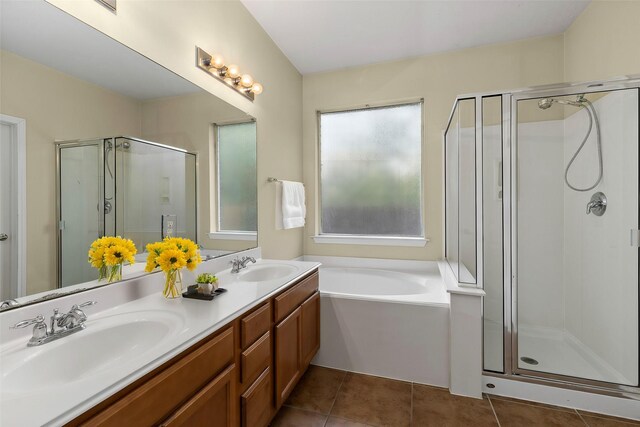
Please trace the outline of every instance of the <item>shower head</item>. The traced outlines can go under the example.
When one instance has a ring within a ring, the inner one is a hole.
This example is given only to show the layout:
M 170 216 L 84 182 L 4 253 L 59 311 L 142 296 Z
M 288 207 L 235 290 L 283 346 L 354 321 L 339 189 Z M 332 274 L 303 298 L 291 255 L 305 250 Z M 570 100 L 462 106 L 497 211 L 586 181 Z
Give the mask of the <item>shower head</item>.
M 545 110 L 551 107 L 553 103 L 555 100 L 552 98 L 545 98 L 540 100 L 539 99 L 538 106 L 539 108 Z
M 566 105 L 570 105 L 576 107 L 584 107 L 583 103 L 587 100 L 581 95 L 578 95 L 575 101 L 566 100 L 562 100 L 551 98 L 543 98 L 538 101 L 538 108 L 545 110 L 551 107 L 553 103 L 556 103 Z

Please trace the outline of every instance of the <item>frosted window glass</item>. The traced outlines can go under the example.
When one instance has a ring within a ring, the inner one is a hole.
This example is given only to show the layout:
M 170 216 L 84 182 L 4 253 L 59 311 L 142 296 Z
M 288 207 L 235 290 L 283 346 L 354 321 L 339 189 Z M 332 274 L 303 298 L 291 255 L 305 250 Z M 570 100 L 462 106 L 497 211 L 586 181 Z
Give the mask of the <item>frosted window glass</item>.
M 392 236 L 423 236 L 421 192 L 422 103 L 405 105 L 332 113 L 323 113 L 320 117 L 321 152 L 321 219 L 322 233 L 335 234 Z
M 237 124 L 218 126 L 217 143 L 218 197 L 218 230 L 223 231 L 257 231 L 257 198 L 256 157 L 256 128 L 254 122 Z

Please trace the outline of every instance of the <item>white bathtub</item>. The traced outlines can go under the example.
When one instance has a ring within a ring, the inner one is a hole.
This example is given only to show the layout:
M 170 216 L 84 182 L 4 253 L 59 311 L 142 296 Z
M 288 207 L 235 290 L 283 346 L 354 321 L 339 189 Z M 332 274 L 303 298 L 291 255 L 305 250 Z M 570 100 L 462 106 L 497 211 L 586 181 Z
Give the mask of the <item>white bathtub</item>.
M 449 386 L 449 298 L 435 262 L 402 261 L 306 256 L 305 260 L 324 263 L 320 269 L 321 321 L 321 347 L 313 362 L 317 365 L 390 378 L 445 387 Z

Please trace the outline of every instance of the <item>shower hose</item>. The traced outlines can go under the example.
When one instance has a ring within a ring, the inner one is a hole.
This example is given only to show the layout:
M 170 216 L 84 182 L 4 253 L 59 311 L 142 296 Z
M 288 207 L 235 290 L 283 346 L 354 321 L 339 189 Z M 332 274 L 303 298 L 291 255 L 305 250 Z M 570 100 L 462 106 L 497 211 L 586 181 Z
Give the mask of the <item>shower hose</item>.
M 584 192 L 592 190 L 601 182 L 603 175 L 603 160 L 601 138 L 599 122 L 595 109 L 590 101 L 586 99 L 582 99 L 587 105 L 583 108 L 587 111 L 589 118 L 589 124 L 588 129 L 579 147 L 567 165 L 565 171 L 564 179 L 568 187 L 575 191 Z M 596 141 L 598 153 L 599 171 L 598 177 L 594 184 L 586 188 L 579 188 L 572 185 L 569 181 L 568 177 L 569 171 L 573 163 L 586 144 L 591 133 L 595 121 L 596 135 Z

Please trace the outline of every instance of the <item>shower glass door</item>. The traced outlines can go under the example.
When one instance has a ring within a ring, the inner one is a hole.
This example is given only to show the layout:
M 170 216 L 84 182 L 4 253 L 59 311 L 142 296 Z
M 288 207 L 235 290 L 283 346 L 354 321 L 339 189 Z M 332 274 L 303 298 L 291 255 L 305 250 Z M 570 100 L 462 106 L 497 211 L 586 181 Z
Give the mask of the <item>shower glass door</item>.
M 75 143 L 65 143 L 58 146 L 59 175 L 58 189 L 59 199 L 59 254 L 60 258 L 59 279 L 60 287 L 68 286 L 96 279 L 96 272 L 87 261 L 87 251 L 91 243 L 97 238 L 102 236 L 105 218 L 103 204 L 101 199 L 103 192 L 102 183 L 103 157 L 103 140 L 94 140 Z
M 514 185 L 511 192 L 513 211 L 512 237 L 513 259 L 514 328 L 511 362 L 516 373 L 555 378 L 562 376 L 581 382 L 599 381 L 631 386 L 638 386 L 639 347 L 638 314 L 638 247 L 631 237 L 639 227 L 638 88 L 537 98 L 516 95 L 513 107 L 515 144 L 512 160 Z

